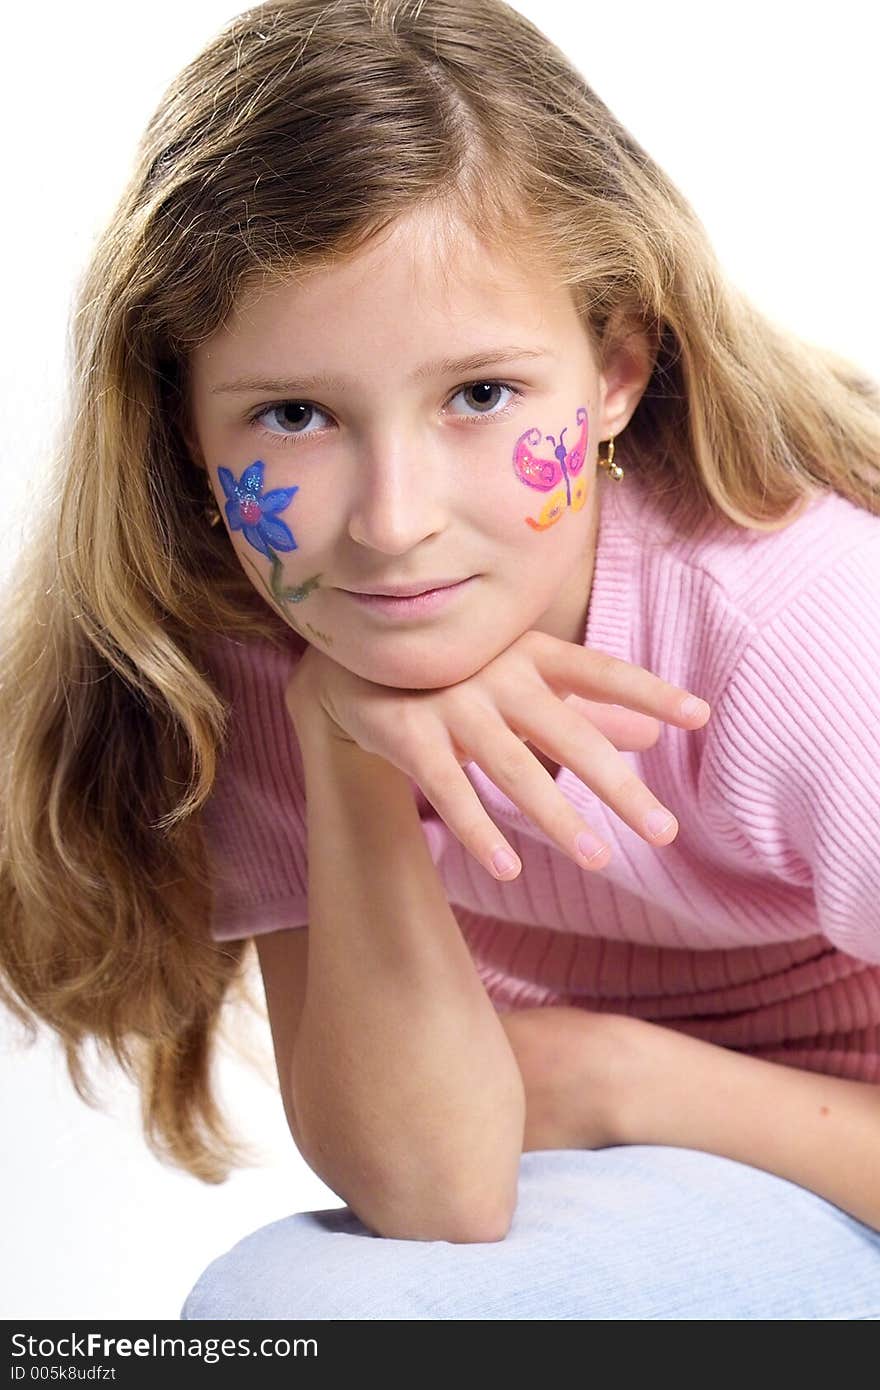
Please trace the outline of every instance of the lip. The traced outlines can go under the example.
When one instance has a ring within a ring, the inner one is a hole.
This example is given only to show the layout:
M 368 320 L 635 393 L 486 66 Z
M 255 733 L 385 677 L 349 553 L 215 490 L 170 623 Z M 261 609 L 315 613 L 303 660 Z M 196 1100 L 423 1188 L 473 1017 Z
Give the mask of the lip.
M 444 587 L 435 588 L 413 596 L 390 597 L 385 595 L 367 594 L 352 591 L 342 590 L 358 604 L 375 612 L 396 618 L 418 617 L 435 612 L 449 603 L 473 581 L 476 576 L 472 576 L 467 579 Z
M 460 582 L 443 578 L 434 578 L 413 584 L 395 585 L 388 590 L 370 589 L 363 591 L 346 591 L 350 592 L 391 598 L 406 597 L 412 597 L 441 588 L 451 587 Z

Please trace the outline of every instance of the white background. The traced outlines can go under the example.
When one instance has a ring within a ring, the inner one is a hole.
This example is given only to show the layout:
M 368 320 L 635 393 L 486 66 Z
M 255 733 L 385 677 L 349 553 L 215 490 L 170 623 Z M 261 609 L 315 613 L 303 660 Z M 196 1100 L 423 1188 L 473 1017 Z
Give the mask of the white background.
M 858 0 L 827 6 L 743 1 L 735 6 L 632 0 L 625 7 L 554 0 L 520 0 L 518 7 L 571 56 L 593 87 L 688 196 L 707 227 L 729 276 L 773 318 L 815 343 L 825 343 L 879 376 L 876 50 L 871 7 Z M 8 1018 L 0 1014 L 0 1103 L 5 1129 L 0 1154 L 0 1318 L 177 1318 L 187 1291 L 207 1263 L 252 1230 L 293 1212 L 343 1204 L 301 1161 L 288 1135 L 271 1068 L 268 1027 L 240 1020 L 263 1053 L 271 1084 L 231 1056 L 217 1075 L 224 1102 L 237 1127 L 266 1154 L 264 1166 L 238 1172 L 223 1186 L 210 1187 L 153 1159 L 141 1138 L 136 1092 L 118 1070 L 100 1069 L 106 1110 L 92 1111 L 76 1098 L 51 1037 L 28 1050 L 17 1044 Z M 40 476 L 64 380 L 68 309 L 73 287 L 125 180 L 136 141 L 168 81 L 241 6 L 214 0 L 151 0 L 149 7 L 90 0 L 70 6 L 55 1 L 30 12 L 15 6 L 4 16 L 4 80 L 0 87 L 3 140 L 3 305 L 0 472 L 8 525 L 0 566 L 14 565 L 22 523 L 40 500 Z

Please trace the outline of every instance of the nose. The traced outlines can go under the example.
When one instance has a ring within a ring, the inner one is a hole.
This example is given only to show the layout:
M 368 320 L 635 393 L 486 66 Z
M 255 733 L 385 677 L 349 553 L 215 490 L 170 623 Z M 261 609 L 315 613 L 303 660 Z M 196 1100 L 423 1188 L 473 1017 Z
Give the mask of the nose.
M 409 440 L 398 436 L 362 451 L 358 459 L 355 495 L 349 510 L 348 529 L 350 537 L 362 546 L 390 555 L 406 553 L 428 537 L 444 529 L 446 515 L 442 461 L 426 454 Z

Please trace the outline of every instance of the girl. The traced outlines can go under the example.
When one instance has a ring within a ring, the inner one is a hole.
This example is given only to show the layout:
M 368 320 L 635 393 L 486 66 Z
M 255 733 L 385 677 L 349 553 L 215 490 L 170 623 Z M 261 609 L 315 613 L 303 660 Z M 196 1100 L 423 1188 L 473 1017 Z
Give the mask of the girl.
M 0 905 L 4 1002 L 26 1026 L 44 1019 L 63 1040 L 73 1084 L 88 1099 L 80 1047 L 94 1037 L 141 1085 L 146 1138 L 156 1153 L 210 1183 L 247 1159 L 216 1108 L 210 1071 L 222 1006 L 242 988 L 252 938 L 261 966 L 283 1105 L 297 1147 L 347 1207 L 275 1222 L 207 1269 L 182 1310 L 192 1317 L 875 1317 L 880 1244 L 880 875 L 876 850 L 880 548 L 877 393 L 851 366 L 776 331 L 725 281 L 688 203 L 547 39 L 503 0 L 275 0 L 238 16 L 175 80 L 146 129 L 130 183 L 84 277 L 75 316 L 74 393 L 57 478 L 6 602 L 0 718 L 4 779 Z

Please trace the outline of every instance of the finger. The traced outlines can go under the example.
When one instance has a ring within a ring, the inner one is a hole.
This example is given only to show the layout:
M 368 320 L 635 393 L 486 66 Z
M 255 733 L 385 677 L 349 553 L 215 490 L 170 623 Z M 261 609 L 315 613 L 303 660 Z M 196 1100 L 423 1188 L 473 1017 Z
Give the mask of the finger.
M 712 712 L 709 705 L 686 689 L 666 681 L 643 667 L 617 658 L 608 653 L 540 634 L 540 641 L 533 646 L 536 667 L 548 683 L 591 699 L 623 705 L 633 710 L 688 729 L 702 728 Z M 681 707 L 686 700 L 697 700 L 697 710 L 684 713 Z
M 564 701 L 575 713 L 585 718 L 611 741 L 617 749 L 624 751 L 643 751 L 654 746 L 660 737 L 661 726 L 656 718 L 638 713 L 623 706 L 589 700 L 571 693 Z
M 615 747 L 590 721 L 574 712 L 548 690 L 534 689 L 528 701 L 525 728 L 530 741 L 547 753 L 561 765 L 568 767 L 635 831 L 652 844 L 669 844 L 679 830 L 675 815 L 650 791 Z M 557 796 L 562 796 L 551 777 L 550 782 Z M 546 771 L 535 759 L 536 766 L 542 773 Z M 533 785 L 529 779 L 525 784 L 528 789 Z M 548 790 L 541 785 L 545 797 Z
M 463 769 L 451 754 L 432 752 L 426 767 L 423 751 L 417 778 L 419 786 L 438 814 L 468 852 L 496 878 L 510 880 L 519 874 L 523 865 L 516 852 L 494 824 Z
M 580 867 L 593 870 L 606 867 L 610 849 L 559 790 L 554 779 L 502 719 L 484 712 L 479 725 L 469 732 L 468 740 L 472 758 L 501 790 Z M 548 693 L 547 697 L 559 711 L 560 701 Z M 607 743 L 596 730 L 595 738 Z

